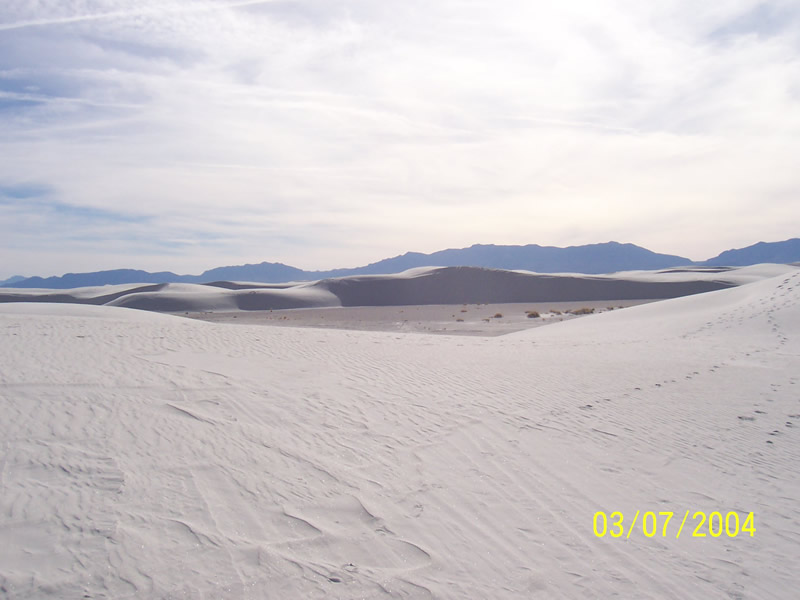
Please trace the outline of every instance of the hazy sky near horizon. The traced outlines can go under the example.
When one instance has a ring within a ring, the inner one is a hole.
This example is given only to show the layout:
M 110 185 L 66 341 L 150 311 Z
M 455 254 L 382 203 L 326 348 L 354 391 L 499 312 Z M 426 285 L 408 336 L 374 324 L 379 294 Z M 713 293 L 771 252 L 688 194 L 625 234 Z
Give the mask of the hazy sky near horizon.
M 0 13 L 0 278 L 126 267 L 196 273 L 215 266 L 268 260 L 310 269 L 357 266 L 410 250 L 427 252 L 476 243 L 570 245 L 616 240 L 702 260 L 729 248 L 800 235 L 800 5 L 796 1 L 576 0 L 557 3 L 473 0 L 3 0 Z

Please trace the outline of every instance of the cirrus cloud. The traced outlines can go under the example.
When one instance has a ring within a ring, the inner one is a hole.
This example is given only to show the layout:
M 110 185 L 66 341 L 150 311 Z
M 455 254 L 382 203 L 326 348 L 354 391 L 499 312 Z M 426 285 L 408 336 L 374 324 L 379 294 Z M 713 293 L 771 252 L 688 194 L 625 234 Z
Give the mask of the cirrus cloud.
M 800 187 L 793 158 L 800 154 L 800 10 L 790 1 L 725 0 L 705 6 L 678 0 L 649 3 L 572 1 L 556 5 L 524 2 L 386 0 L 161 1 L 105 0 L 11 0 L 0 7 L 0 148 L 0 188 L 37 184 L 47 189 L 51 211 L 31 197 L 0 205 L 5 277 L 20 272 L 46 274 L 117 267 L 197 271 L 220 264 L 274 260 L 306 268 L 352 267 L 408 250 L 429 251 L 475 243 L 579 244 L 616 239 L 701 260 L 730 247 L 796 236 L 796 200 Z

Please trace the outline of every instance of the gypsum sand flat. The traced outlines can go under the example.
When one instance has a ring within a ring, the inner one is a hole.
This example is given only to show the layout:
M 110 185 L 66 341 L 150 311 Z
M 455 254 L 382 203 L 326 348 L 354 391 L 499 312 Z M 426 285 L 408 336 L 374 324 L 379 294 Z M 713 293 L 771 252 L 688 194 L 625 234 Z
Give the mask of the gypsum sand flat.
M 655 301 L 651 300 L 614 300 L 612 301 L 482 304 L 434 305 L 412 306 L 344 307 L 289 309 L 266 311 L 231 311 L 178 313 L 187 317 L 215 323 L 344 329 L 375 331 L 390 331 L 456 335 L 497 336 L 560 322 L 589 314 L 597 314 Z

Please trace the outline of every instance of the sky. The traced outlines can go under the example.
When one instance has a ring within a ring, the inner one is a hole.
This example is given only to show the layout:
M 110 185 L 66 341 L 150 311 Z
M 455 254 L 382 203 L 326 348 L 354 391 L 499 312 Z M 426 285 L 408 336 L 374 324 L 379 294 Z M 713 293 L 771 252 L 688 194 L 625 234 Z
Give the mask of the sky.
M 567 246 L 616 240 L 702 261 L 727 249 L 800 236 L 800 4 L 796 0 L 699 2 L 686 0 L 566 0 L 558 3 L 522 0 L 3 0 L 0 4 L 0 278 L 126 268 L 196 273 L 217 266 L 268 261 L 309 269 L 355 267 L 409 251 L 429 252 L 481 243 Z

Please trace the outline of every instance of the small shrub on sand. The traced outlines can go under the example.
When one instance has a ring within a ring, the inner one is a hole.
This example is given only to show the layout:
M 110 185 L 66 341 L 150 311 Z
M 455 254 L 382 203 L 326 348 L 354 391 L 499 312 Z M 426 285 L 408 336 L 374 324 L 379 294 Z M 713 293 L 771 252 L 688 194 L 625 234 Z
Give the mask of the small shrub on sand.
M 561 311 L 553 309 L 551 309 L 550 312 L 551 314 L 556 315 L 561 315 L 562 313 Z
M 594 313 L 595 308 L 582 307 L 584 308 L 570 310 L 568 312 L 574 315 L 583 315 L 590 314 Z
M 458 318 L 457 317 L 456 322 L 464 322 L 464 319 L 462 318 Z
M 467 309 L 461 309 L 460 312 L 464 313 L 468 312 Z
M 503 317 L 502 313 L 497 313 L 492 317 L 495 318 L 503 318 Z
M 526 311 L 527 315 L 527 318 L 538 318 L 540 317 L 540 313 L 536 311 Z

